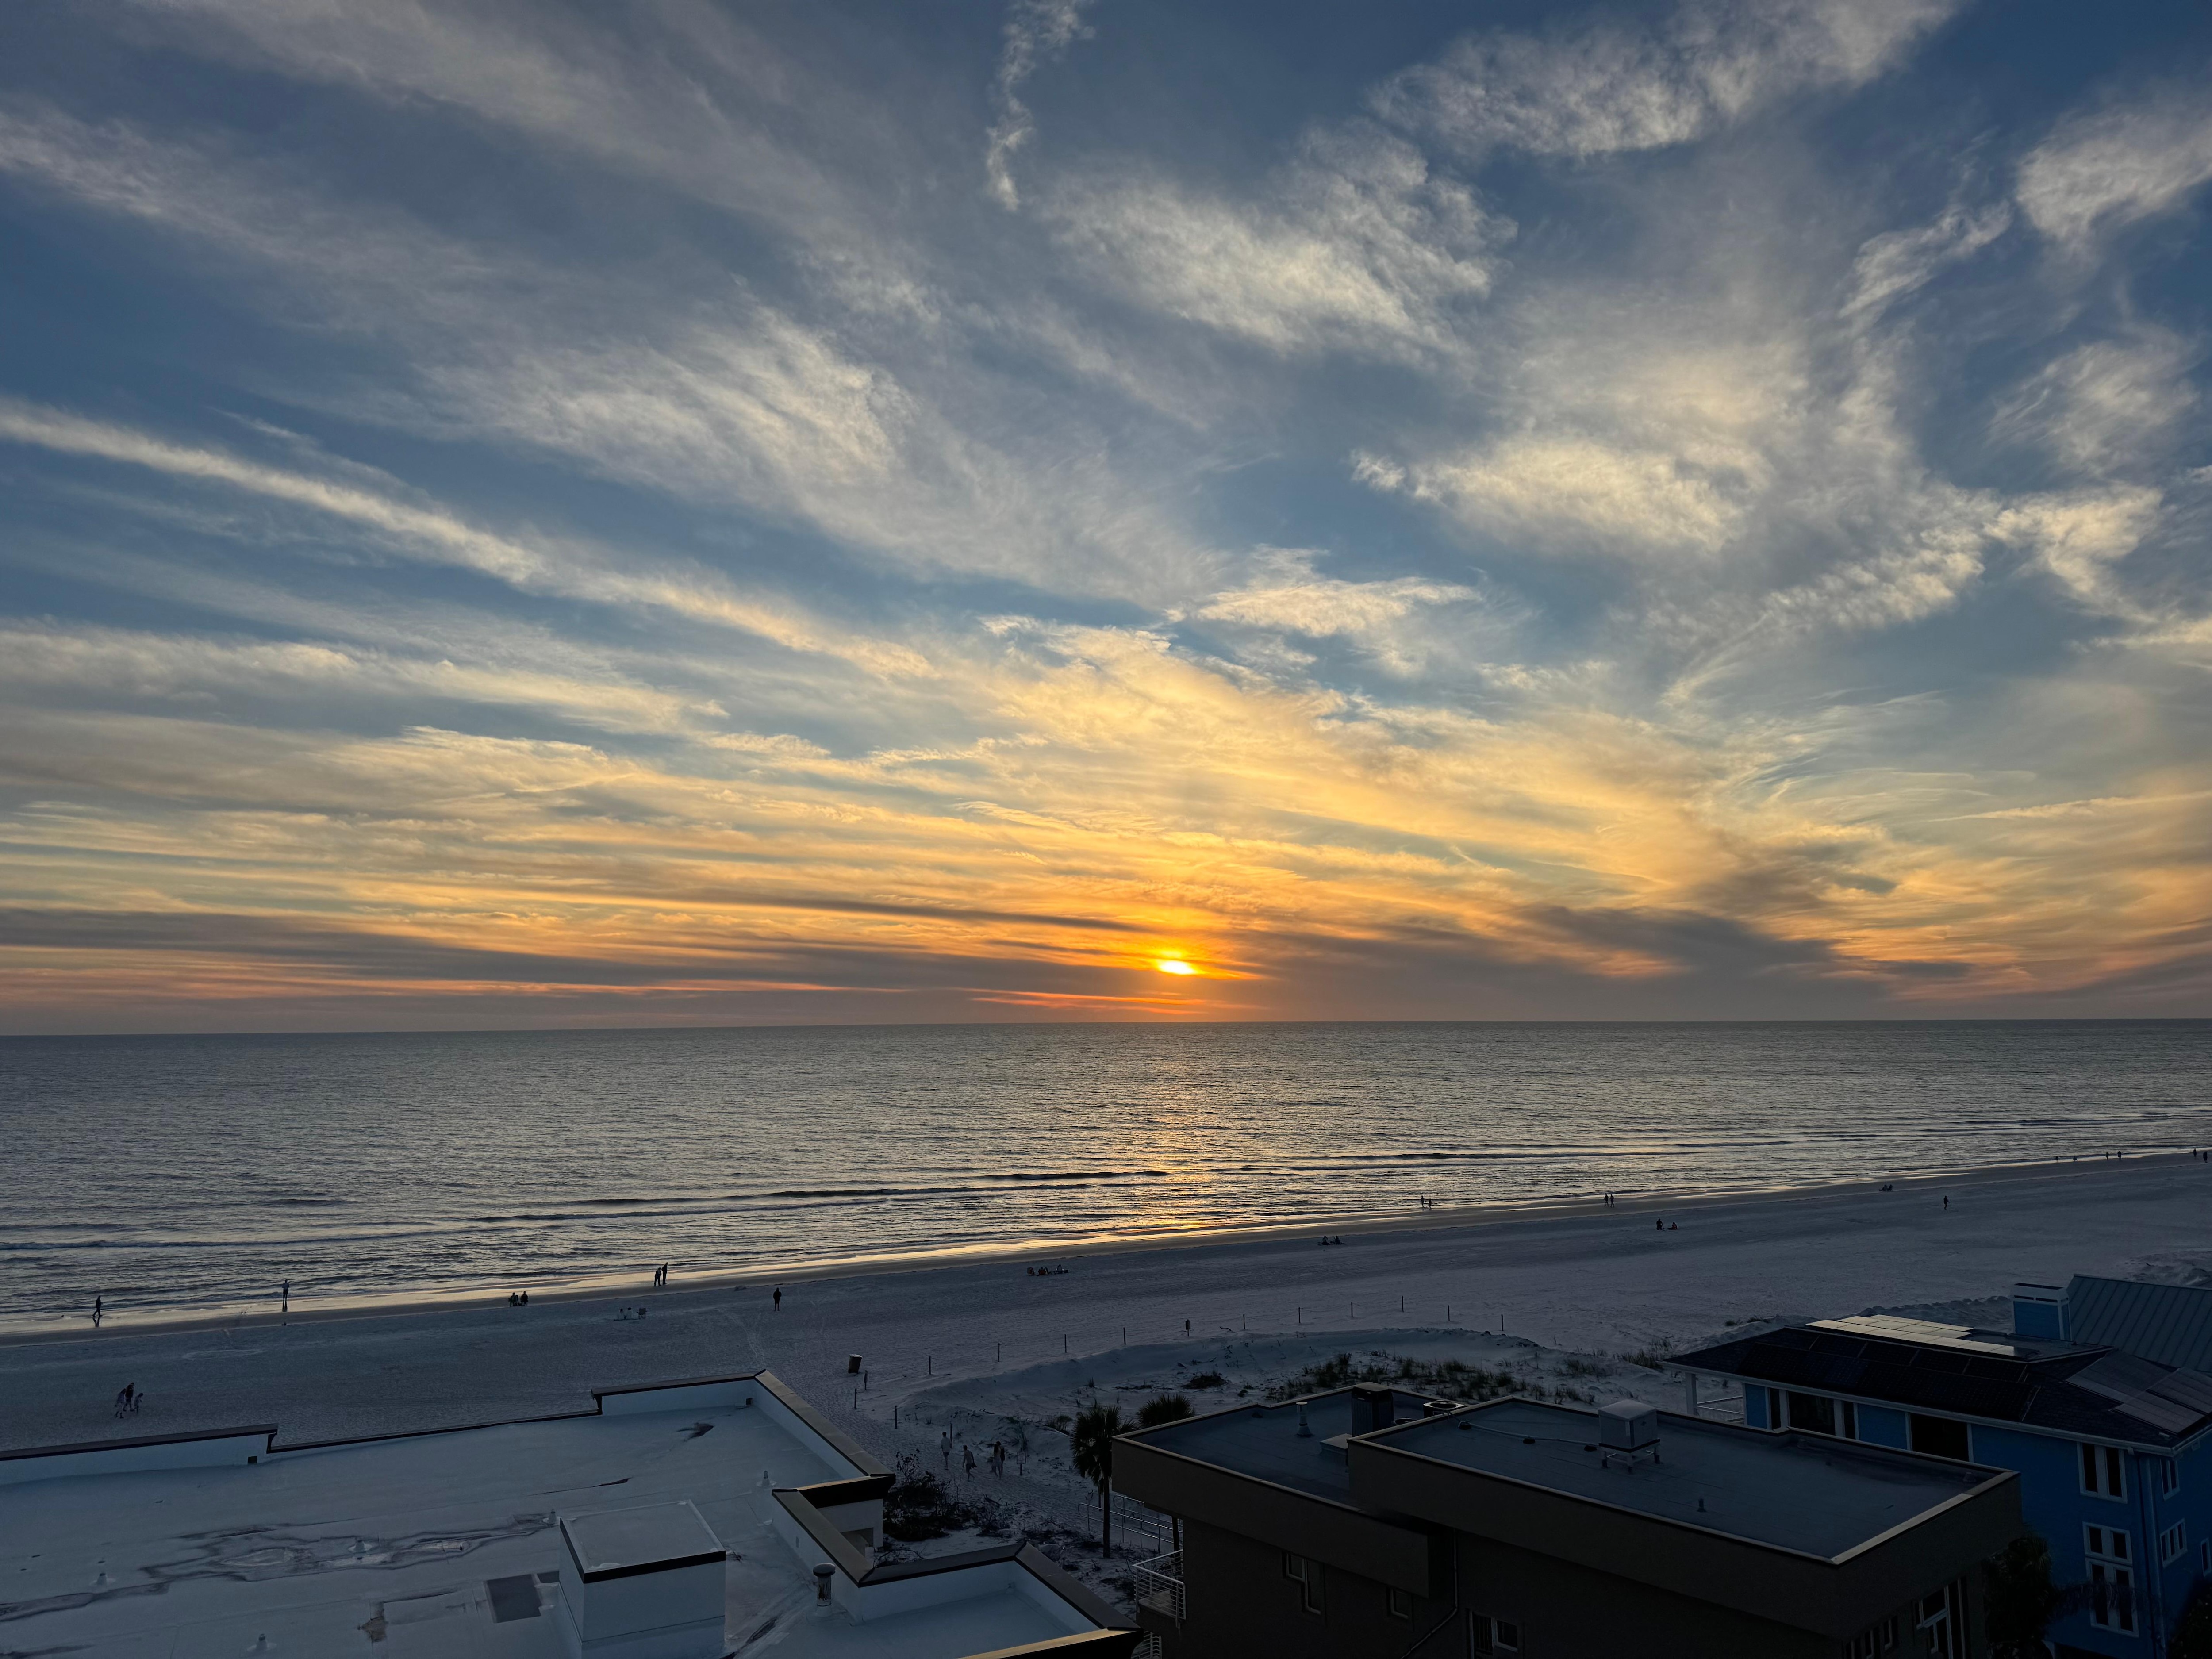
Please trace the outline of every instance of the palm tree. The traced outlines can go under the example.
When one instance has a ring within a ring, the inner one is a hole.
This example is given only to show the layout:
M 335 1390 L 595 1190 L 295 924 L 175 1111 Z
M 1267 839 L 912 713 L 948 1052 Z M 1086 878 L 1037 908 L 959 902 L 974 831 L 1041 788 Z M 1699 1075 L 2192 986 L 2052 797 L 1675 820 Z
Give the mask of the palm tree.
M 1071 1436 L 1072 1457 L 1076 1472 L 1096 1486 L 1102 1500 L 1102 1547 L 1110 1553 L 1110 1486 L 1114 1440 L 1124 1428 L 1119 1407 L 1093 1403 L 1077 1417 Z

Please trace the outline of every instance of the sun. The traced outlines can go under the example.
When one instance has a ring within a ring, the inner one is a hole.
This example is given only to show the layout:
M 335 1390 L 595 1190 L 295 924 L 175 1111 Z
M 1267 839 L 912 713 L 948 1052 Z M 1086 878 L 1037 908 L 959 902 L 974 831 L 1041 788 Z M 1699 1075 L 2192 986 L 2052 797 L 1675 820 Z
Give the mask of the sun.
M 1174 957 L 1158 959 L 1156 964 L 1159 971 L 1181 976 L 1189 976 L 1196 975 L 1197 969 L 1186 961 Z

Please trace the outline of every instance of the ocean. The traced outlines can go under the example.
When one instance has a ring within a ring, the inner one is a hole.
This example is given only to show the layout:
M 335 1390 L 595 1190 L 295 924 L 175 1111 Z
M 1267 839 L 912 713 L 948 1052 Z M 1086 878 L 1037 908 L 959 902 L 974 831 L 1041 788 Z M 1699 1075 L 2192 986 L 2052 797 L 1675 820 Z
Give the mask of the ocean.
M 17 1328 L 81 1317 L 96 1294 L 118 1313 L 267 1310 L 286 1279 L 298 1304 L 635 1279 L 665 1260 L 684 1273 L 816 1263 L 918 1250 L 1023 1244 L 1042 1258 L 1097 1237 L 1413 1211 L 1417 1203 L 1526 1202 L 1591 1193 L 1744 1189 L 2212 1144 L 2212 1021 L 1809 1024 L 1482 1024 L 884 1027 L 0 1040 L 0 1322 Z

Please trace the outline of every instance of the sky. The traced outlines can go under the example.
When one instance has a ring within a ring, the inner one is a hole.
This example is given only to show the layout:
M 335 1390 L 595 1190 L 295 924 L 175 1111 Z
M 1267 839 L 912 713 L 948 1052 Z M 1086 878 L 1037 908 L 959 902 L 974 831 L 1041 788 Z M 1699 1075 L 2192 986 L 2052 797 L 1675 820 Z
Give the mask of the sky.
M 6 8 L 0 54 L 0 1030 L 32 1033 L 962 1020 L 2105 1017 L 2212 1015 L 2212 13 L 2164 0 L 1694 0 L 1646 6 L 1128 0 L 591 5 L 544 0 L 82 0 Z

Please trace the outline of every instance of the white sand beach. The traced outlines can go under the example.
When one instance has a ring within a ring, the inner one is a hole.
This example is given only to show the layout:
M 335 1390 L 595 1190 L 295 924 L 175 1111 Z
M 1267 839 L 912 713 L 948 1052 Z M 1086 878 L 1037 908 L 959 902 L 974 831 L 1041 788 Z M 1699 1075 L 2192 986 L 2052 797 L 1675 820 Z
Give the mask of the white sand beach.
M 0 1446 L 7 1449 L 258 1423 L 280 1425 L 280 1444 L 588 1409 L 592 1387 L 772 1367 L 885 1459 L 907 1452 L 939 1468 L 940 1437 L 1027 1445 L 1003 1480 L 979 1473 L 975 1491 L 1003 1500 L 1012 1524 L 1082 1525 L 1088 1510 L 1050 1421 L 1098 1396 L 1133 1406 L 1206 1370 L 1224 1378 L 1197 1406 L 1267 1388 L 1336 1352 L 1461 1359 L 1595 1398 L 1678 1390 L 1664 1373 L 1626 1360 L 1682 1348 L 1734 1325 L 1890 1309 L 1990 1318 L 2016 1279 L 2062 1281 L 2074 1272 L 2212 1281 L 2212 1164 L 2176 1156 L 1982 1172 L 1881 1191 L 1871 1184 L 1481 1219 L 1425 1212 L 1416 1224 L 1343 1224 L 1341 1247 L 1319 1248 L 1320 1226 L 1290 1237 L 1231 1237 L 1068 1256 L 1065 1275 L 1030 1276 L 1021 1261 L 994 1257 L 924 1268 L 785 1279 L 781 1309 L 763 1281 L 635 1288 L 617 1295 L 327 1318 L 242 1322 L 138 1332 L 114 1321 L 96 1334 L 0 1344 Z M 149 1397 L 139 1416 L 117 1420 L 109 1403 L 127 1382 Z

